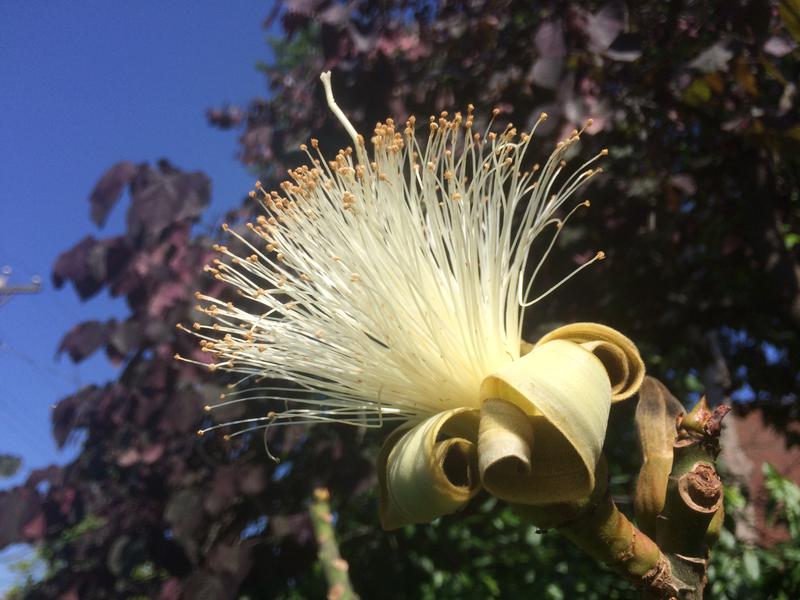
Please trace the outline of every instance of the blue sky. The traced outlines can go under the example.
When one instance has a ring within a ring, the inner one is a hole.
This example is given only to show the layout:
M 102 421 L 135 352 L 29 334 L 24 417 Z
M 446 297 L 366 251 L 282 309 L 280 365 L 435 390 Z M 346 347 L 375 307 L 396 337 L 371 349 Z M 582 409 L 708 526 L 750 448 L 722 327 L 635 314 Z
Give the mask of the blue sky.
M 53 289 L 49 275 L 55 258 L 90 232 L 103 237 L 122 230 L 126 205 L 117 206 L 104 230 L 98 232 L 89 219 L 88 195 L 99 176 L 117 160 L 153 161 L 165 156 L 180 168 L 205 171 L 213 180 L 211 216 L 239 203 L 254 180 L 235 159 L 236 133 L 213 130 L 205 124 L 204 109 L 224 103 L 244 103 L 266 92 L 263 78 L 255 71 L 254 63 L 271 59 L 261 25 L 269 10 L 269 1 L 214 2 L 181 0 L 132 2 L 91 0 L 77 2 L 33 0 L 3 0 L 0 4 L 0 242 L 0 265 L 13 267 L 12 281 L 25 283 L 38 274 L 45 282 L 39 295 L 15 297 L 0 308 L 0 451 L 23 455 L 23 470 L 12 479 L 0 480 L 0 488 L 23 480 L 30 469 L 68 460 L 77 448 L 58 452 L 50 435 L 49 414 L 52 404 L 84 385 L 113 378 L 116 369 L 101 354 L 78 365 L 54 357 L 60 337 L 78 321 L 124 315 L 123 303 L 103 296 L 82 304 L 71 288 Z M 10 579 L 4 568 L 11 558 L 0 554 L 0 592 Z

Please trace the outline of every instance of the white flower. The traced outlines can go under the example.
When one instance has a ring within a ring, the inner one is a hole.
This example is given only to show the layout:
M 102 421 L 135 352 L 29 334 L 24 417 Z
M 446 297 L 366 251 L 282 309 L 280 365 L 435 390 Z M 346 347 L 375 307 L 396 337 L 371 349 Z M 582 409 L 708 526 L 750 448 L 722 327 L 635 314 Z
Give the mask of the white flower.
M 581 185 L 598 172 L 592 165 L 605 151 L 565 174 L 568 150 L 580 139 L 578 130 L 558 144 L 544 165 L 530 165 L 526 152 L 543 114 L 528 134 L 509 126 L 501 133 L 475 131 L 472 105 L 465 114 L 431 116 L 424 139 L 419 139 L 413 116 L 399 129 L 391 119 L 376 126 L 370 150 L 334 102 L 328 73 L 322 76 L 330 106 L 353 139 L 355 149 L 341 150 L 331 162 L 320 155 L 316 139 L 306 149 L 311 164 L 289 172 L 291 180 L 283 183 L 280 192 L 253 191 L 267 213 L 248 226 L 256 236 L 245 236 L 225 226 L 249 251 L 241 257 L 225 247 L 218 247 L 224 258 L 206 269 L 235 288 L 244 300 L 231 303 L 199 294 L 211 322 L 195 324 L 194 331 L 215 360 L 210 367 L 241 373 L 245 380 L 274 382 L 272 387 L 248 386 L 225 396 L 223 404 L 268 397 L 287 401 L 286 411 L 243 421 L 245 431 L 274 423 L 331 421 L 378 427 L 383 421 L 420 418 L 458 407 L 478 408 L 481 381 L 519 357 L 524 309 L 554 289 L 531 299 L 534 280 L 564 221 L 555 216 Z M 527 282 L 523 279 L 533 240 L 548 228 L 554 236 Z M 603 255 L 599 253 L 565 279 Z

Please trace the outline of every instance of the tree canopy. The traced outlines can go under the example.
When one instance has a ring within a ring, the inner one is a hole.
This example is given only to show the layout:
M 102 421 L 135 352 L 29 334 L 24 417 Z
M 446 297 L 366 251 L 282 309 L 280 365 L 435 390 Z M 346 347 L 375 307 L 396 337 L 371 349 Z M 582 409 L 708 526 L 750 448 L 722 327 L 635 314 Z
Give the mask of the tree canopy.
M 546 156 L 557 140 L 592 117 L 581 152 L 589 156 L 607 147 L 606 174 L 589 188 L 592 207 L 575 218 L 542 276 L 553 283 L 600 248 L 608 257 L 530 312 L 527 338 L 533 340 L 554 324 L 578 320 L 608 323 L 638 342 L 649 370 L 684 400 L 706 390 L 713 403 L 732 398 L 741 412 L 758 408 L 790 438 L 799 434 L 788 425 L 798 417 L 800 341 L 800 118 L 796 100 L 800 66 L 800 4 L 796 1 L 589 3 L 557 1 L 534 4 L 512 0 L 342 2 L 327 0 L 288 0 L 274 4 L 264 28 L 279 20 L 284 34 L 272 40 L 276 60 L 259 67 L 269 94 L 242 107 L 228 106 L 208 110 L 210 125 L 241 131 L 239 159 L 271 189 L 305 158 L 298 146 L 314 136 L 329 156 L 349 142 L 326 106 L 318 74 L 332 69 L 338 101 L 361 132 L 390 115 L 398 121 L 476 106 L 479 120 L 498 108 L 497 124 L 527 128 L 544 112 L 550 114 L 533 152 Z M 543 597 L 628 598 L 631 589 L 554 536 L 536 532 L 486 496 L 479 496 L 462 514 L 389 534 L 378 531 L 373 464 L 381 435 L 341 426 L 270 429 L 267 442 L 280 463 L 268 459 L 261 436 L 194 436 L 199 426 L 210 422 L 202 407 L 219 396 L 228 380 L 173 359 L 174 354 L 201 358 L 195 340 L 174 328 L 196 320 L 194 292 L 231 293 L 203 271 L 218 236 L 196 228 L 209 202 L 209 178 L 162 161 L 152 165 L 121 161 L 103 174 L 89 198 L 91 220 L 99 227 L 119 200 L 129 198 L 127 230 L 117 237 L 88 235 L 58 258 L 51 274 L 56 285 L 71 284 L 84 301 L 103 291 L 126 300 L 129 314 L 122 320 L 82 322 L 65 334 L 59 349 L 77 362 L 100 350 L 125 366 L 117 380 L 87 387 L 59 401 L 53 413 L 53 434 L 60 445 L 81 431 L 81 453 L 71 464 L 35 471 L 23 486 L 0 493 L 0 547 L 20 541 L 38 542 L 49 569 L 43 580 L 19 592 L 25 598 L 293 598 L 322 596 L 325 588 L 307 508 L 313 488 L 329 488 L 342 550 L 356 590 L 364 597 L 381 597 L 389 585 L 395 598 L 517 597 L 537 588 Z M 612 493 L 625 501 L 635 460 L 630 406 L 613 410 L 608 449 L 624 467 L 612 481 Z M 270 410 L 267 400 L 227 411 L 224 421 Z M 776 595 L 783 584 L 780 564 L 759 575 Z M 226 220 L 239 224 L 257 208 L 248 200 Z M 730 575 L 730 562 L 716 564 L 716 576 Z M 711 583 L 715 597 L 734 597 Z

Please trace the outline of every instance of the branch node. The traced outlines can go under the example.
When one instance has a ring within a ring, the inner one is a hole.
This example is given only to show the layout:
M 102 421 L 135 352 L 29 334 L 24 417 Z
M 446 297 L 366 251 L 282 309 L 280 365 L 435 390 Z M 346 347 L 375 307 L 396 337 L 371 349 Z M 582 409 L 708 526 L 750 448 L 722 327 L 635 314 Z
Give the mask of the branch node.
M 688 507 L 695 512 L 708 513 L 715 513 L 722 501 L 723 495 L 722 483 L 713 466 L 703 463 L 697 463 L 691 471 L 682 475 L 679 480 L 678 487 L 681 498 Z

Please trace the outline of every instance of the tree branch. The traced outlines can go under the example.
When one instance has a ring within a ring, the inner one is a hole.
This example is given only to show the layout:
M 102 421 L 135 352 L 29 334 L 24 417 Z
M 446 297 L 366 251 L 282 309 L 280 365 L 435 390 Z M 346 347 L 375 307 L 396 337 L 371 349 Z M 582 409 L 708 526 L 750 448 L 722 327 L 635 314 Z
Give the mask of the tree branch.
M 313 500 L 309 512 L 318 545 L 318 559 L 321 565 L 328 584 L 327 600 L 358 600 L 358 596 L 354 591 L 348 575 L 349 564 L 341 557 L 332 523 L 333 519 L 330 511 L 329 500 L 330 495 L 327 489 L 319 488 L 314 491 Z

